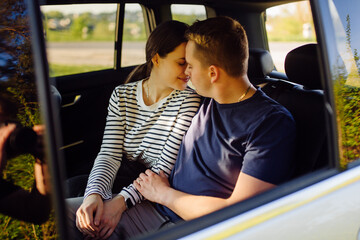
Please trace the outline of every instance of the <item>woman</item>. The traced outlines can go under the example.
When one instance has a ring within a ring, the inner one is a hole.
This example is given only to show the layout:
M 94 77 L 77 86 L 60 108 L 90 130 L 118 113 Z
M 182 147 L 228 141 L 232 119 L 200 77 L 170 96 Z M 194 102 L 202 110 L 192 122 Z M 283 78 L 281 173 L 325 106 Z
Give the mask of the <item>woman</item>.
M 123 188 L 119 194 L 113 197 L 111 191 L 116 174 L 123 160 L 126 159 L 130 162 L 137 161 L 159 174 L 160 169 L 169 175 L 174 164 L 182 138 L 199 106 L 200 98 L 194 91 L 187 87 L 188 79 L 184 72 L 186 68 L 185 53 L 186 40 L 185 35 L 188 25 L 175 21 L 169 21 L 158 26 L 150 35 L 146 45 L 146 63 L 136 68 L 129 76 L 128 83 L 117 87 L 112 94 L 109 104 L 107 121 L 102 145 L 89 177 L 83 202 L 81 198 L 67 200 L 74 212 L 81 203 L 76 213 L 76 226 L 83 234 L 92 237 L 106 238 L 111 235 L 120 219 L 123 212 L 143 199 L 141 195 L 132 184 Z

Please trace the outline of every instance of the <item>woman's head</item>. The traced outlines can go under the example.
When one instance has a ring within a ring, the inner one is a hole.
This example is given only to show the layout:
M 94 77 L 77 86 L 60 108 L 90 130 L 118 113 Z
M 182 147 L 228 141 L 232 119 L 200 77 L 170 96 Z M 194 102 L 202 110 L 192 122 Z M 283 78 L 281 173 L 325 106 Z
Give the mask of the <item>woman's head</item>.
M 126 82 L 131 82 L 135 81 L 140 80 L 149 76 L 153 67 L 152 59 L 158 54 L 160 58 L 166 58 L 168 54 L 174 51 L 178 46 L 187 41 L 185 34 L 188 28 L 188 25 L 184 23 L 176 21 L 169 21 L 162 23 L 153 30 L 150 35 L 147 41 L 145 50 L 146 54 L 146 63 L 137 67 L 133 71 L 129 76 Z

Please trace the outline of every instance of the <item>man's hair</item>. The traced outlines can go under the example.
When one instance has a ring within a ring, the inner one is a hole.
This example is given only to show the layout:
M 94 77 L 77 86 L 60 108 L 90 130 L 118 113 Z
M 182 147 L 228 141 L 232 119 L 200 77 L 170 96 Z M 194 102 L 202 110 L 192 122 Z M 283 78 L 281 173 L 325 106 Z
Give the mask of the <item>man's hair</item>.
M 248 51 L 248 42 L 245 30 L 239 22 L 229 17 L 214 17 L 216 18 L 211 18 L 201 21 L 196 21 L 187 31 L 186 36 L 189 41 L 195 41 L 196 57 L 205 67 L 212 65 L 220 67 L 226 71 L 231 77 L 238 77 L 247 73 L 249 52 Z

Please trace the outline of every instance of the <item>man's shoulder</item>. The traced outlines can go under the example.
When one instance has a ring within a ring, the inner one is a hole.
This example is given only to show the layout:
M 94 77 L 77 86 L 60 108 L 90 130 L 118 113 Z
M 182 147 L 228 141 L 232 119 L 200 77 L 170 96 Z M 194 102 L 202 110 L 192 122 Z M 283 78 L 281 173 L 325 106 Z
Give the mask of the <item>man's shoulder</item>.
M 293 119 L 292 115 L 288 109 L 267 95 L 260 89 L 258 89 L 258 91 L 259 95 L 258 100 L 262 109 L 270 115 L 274 115 L 272 114 L 278 115 L 282 115 L 289 118 Z

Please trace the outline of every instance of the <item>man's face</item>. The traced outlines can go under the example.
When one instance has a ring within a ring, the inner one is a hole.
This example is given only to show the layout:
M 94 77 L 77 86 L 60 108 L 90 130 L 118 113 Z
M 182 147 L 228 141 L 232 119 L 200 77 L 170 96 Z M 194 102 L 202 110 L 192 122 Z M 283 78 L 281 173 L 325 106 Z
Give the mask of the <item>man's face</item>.
M 193 41 L 188 41 L 187 45 L 186 46 L 186 51 L 185 56 L 187 64 L 188 64 L 186 69 L 185 74 L 188 75 L 191 81 L 194 86 L 197 93 L 203 96 L 209 97 L 210 79 L 208 71 L 208 68 L 204 67 L 202 63 L 201 63 L 197 54 L 197 51 L 195 47 L 195 42 Z

